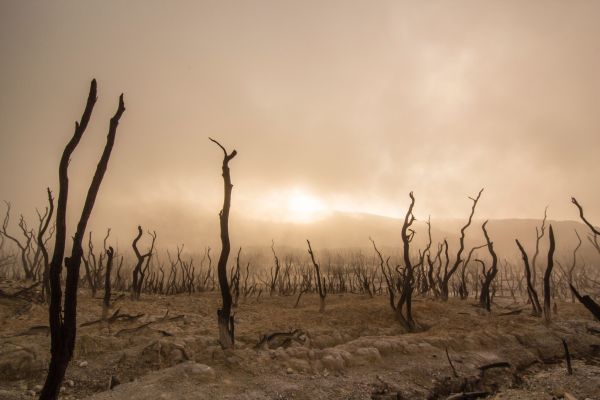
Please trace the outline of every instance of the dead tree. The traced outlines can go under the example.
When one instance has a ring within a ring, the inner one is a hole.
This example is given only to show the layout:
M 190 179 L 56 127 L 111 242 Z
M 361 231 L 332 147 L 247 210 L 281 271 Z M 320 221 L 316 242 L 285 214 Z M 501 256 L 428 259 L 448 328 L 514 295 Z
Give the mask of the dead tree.
M 111 275 L 113 264 L 114 254 L 114 250 L 111 246 L 106 251 L 107 257 L 107 261 L 105 277 L 104 288 L 103 307 L 103 311 L 102 318 L 104 319 L 108 315 L 108 311 L 110 307 L 111 287 Z
M 373 245 L 375 251 L 378 256 L 380 263 L 380 267 L 383 278 L 385 279 L 388 291 L 389 301 L 391 307 L 395 312 L 396 308 L 395 295 L 396 287 L 394 282 L 394 278 L 391 271 L 389 267 L 389 261 L 390 257 L 388 257 L 384 264 L 384 259 L 381 253 L 378 249 L 373 239 L 369 238 Z
M 456 271 L 460 265 L 462 261 L 462 254 L 464 250 L 465 233 L 467 229 L 471 224 L 474 213 L 478 202 L 484 189 L 482 188 L 479 192 L 476 198 L 469 197 L 473 203 L 469 217 L 467 222 L 461 229 L 461 235 L 459 241 L 459 249 L 458 249 L 455 261 L 452 267 L 448 271 L 447 264 L 442 278 L 440 281 L 440 296 L 443 301 L 447 301 L 449 294 L 449 282 L 452 276 Z
M 316 285 L 318 292 L 320 300 L 320 304 L 319 311 L 321 313 L 325 311 L 325 301 L 327 294 L 327 288 L 325 284 L 325 278 L 321 277 L 320 265 L 316 261 L 311 246 L 310 242 L 307 238 L 308 252 L 311 258 L 315 271 Z
M 219 214 L 220 224 L 220 235 L 222 247 L 218 263 L 218 276 L 223 304 L 222 308 L 217 310 L 220 344 L 223 349 L 228 349 L 234 347 L 234 317 L 231 315 L 232 301 L 227 274 L 227 265 L 230 249 L 229 226 L 228 226 L 231 201 L 231 195 L 233 186 L 231 182 L 229 163 L 237 154 L 236 149 L 229 153 L 216 139 L 208 138 L 220 147 L 224 154 L 222 165 L 222 175 L 224 183 L 224 196 L 223 207 Z
M 551 292 L 550 281 L 553 267 L 554 263 L 555 239 L 552 226 L 550 223 L 549 228 L 549 242 L 550 240 L 548 255 L 547 267 L 544 276 L 544 309 L 544 318 L 546 322 L 551 322 Z
M 495 277 L 498 271 L 497 266 L 497 256 L 494 250 L 493 245 L 489 237 L 486 227 L 488 221 L 483 223 L 482 228 L 487 245 L 488 250 L 492 259 L 492 264 L 490 268 L 486 273 L 485 269 L 485 265 L 479 260 L 484 266 L 483 269 L 484 278 L 482 282 L 482 287 L 480 295 L 480 305 L 488 311 L 491 311 L 491 307 L 490 288 L 491 284 Z
M 274 249 L 274 241 L 272 241 L 272 245 L 271 248 L 274 258 L 275 266 L 275 270 L 271 269 L 270 274 L 270 296 L 272 296 L 275 291 L 280 270 L 280 262 L 278 257 Z
M 584 212 L 583 208 L 573 196 L 572 199 L 572 203 L 578 208 L 579 214 L 581 219 L 590 230 L 592 235 L 589 240 L 600 254 L 600 245 L 599 241 L 600 237 L 600 230 L 587 220 L 585 216 L 584 217 Z
M 240 256 L 242 247 L 240 247 L 237 254 L 235 272 L 232 273 L 231 279 L 230 290 L 232 294 L 233 300 L 232 306 L 237 309 L 240 292 Z
M 137 261 L 133 271 L 132 291 L 131 295 L 133 300 L 139 300 L 145 275 L 149 267 L 149 262 L 154 250 L 155 242 L 157 236 L 155 231 L 152 233 L 148 232 L 152 239 L 151 245 L 149 250 L 146 254 L 141 254 L 137 246 L 137 244 L 143 234 L 141 226 L 138 226 L 138 233 L 132 243 L 132 247 L 134 251 Z
M 572 292 L 581 304 L 585 306 L 594 316 L 598 320 L 600 321 L 600 305 L 593 300 L 590 296 L 586 295 L 581 295 L 575 288 L 573 284 L 570 284 L 570 288 Z M 590 241 L 600 253 L 600 245 L 598 241 L 600 234 L 600 230 L 597 228 L 585 218 L 583 208 L 573 196 L 572 198 L 572 203 L 578 208 L 580 217 L 590 230 L 592 234 L 592 237 L 590 237 Z
M 470 263 L 473 256 L 474 252 L 484 247 L 489 246 L 486 244 L 474 247 L 470 250 L 466 260 L 463 263 L 461 270 L 460 281 L 458 291 L 461 300 L 467 299 L 469 295 L 466 275 L 467 269 Z
M 102 181 L 108 165 L 114 142 L 119 121 L 125 109 L 122 94 L 119 98 L 119 105 L 115 115 L 111 118 L 105 147 L 88 190 L 79 222 L 75 233 L 70 257 L 64 258 L 66 234 L 66 220 L 68 189 L 69 182 L 68 175 L 68 167 L 71 156 L 77 146 L 87 127 L 96 99 L 96 81 L 92 80 L 86 106 L 82 116 L 80 122 L 75 124 L 75 133 L 66 146 L 61 158 L 59 166 L 59 192 L 56 213 L 56 233 L 54 251 L 50 266 L 50 291 L 49 320 L 51 336 L 51 358 L 47 376 L 39 398 L 44 400 L 57 399 L 61 383 L 74 350 L 76 334 L 77 295 L 81 260 L 83 254 L 82 243 L 86 228 Z M 61 274 L 63 258 L 67 273 L 66 278 L 64 306 L 62 302 Z
M 52 197 L 52 193 L 48 187 L 47 189 L 48 201 L 49 205 L 47 210 L 45 221 L 41 227 L 38 231 L 37 239 L 38 247 L 42 253 L 43 261 L 42 290 L 42 294 L 45 300 L 49 301 L 50 288 L 49 285 L 49 277 L 50 261 L 48 252 L 46 246 L 46 240 L 44 240 L 44 235 L 47 230 L 54 211 L 54 198 Z
M 411 202 L 405 217 L 401 232 L 401 237 L 403 244 L 403 255 L 404 267 L 401 279 L 402 280 L 400 297 L 396 306 L 396 317 L 407 330 L 414 330 L 416 326 L 412 313 L 412 295 L 414 288 L 414 268 L 410 255 L 410 245 L 415 233 L 411 227 L 416 219 L 414 216 L 413 211 L 415 200 L 413 193 L 411 191 L 409 195 Z
M 544 216 L 540 228 L 536 227 L 536 238 L 535 251 L 531 263 L 532 283 L 535 288 L 537 284 L 537 258 L 539 254 L 540 244 L 541 240 L 545 235 L 547 219 L 547 206 L 544 211 Z
M 542 313 L 542 309 L 540 304 L 538 295 L 534 285 L 532 281 L 532 276 L 527 253 L 517 238 L 515 241 L 521 253 L 524 264 L 524 272 L 526 281 L 528 297 L 533 309 L 531 314 L 536 317 L 540 317 Z
M 590 296 L 586 295 L 582 295 L 577 291 L 573 285 L 570 285 L 570 289 L 579 302 L 587 308 L 598 321 L 600 321 L 600 307 Z
M 5 237 L 11 240 L 20 250 L 21 260 L 23 271 L 27 280 L 34 280 L 35 277 L 31 263 L 28 256 L 31 249 L 30 247 L 33 236 L 28 229 L 23 216 L 21 214 L 18 226 L 21 230 L 24 237 L 24 241 L 22 241 L 8 233 L 7 228 L 9 223 L 10 217 L 11 204 L 5 201 L 7 209 L 0 233 Z

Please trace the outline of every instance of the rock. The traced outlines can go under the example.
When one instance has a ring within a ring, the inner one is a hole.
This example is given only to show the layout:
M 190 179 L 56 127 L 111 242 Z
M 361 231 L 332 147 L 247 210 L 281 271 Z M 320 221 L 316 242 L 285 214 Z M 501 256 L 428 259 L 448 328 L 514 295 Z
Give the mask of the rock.
M 67 386 L 73 388 L 75 385 L 74 381 L 69 379 L 70 380 L 66 380 L 65 383 Z
M 59 390 L 60 393 L 62 393 L 66 391 L 66 387 L 65 386 L 61 386 Z
M 88 362 L 87 361 L 83 361 L 79 363 L 78 366 L 82 368 L 84 368 L 88 366 Z
M 33 389 L 35 393 L 37 393 L 41 392 L 42 388 L 43 388 L 42 385 L 38 385 L 40 384 L 36 385 L 35 385 Z
M 287 375 L 288 374 L 291 374 L 295 371 L 291 368 L 289 366 L 286 370 Z

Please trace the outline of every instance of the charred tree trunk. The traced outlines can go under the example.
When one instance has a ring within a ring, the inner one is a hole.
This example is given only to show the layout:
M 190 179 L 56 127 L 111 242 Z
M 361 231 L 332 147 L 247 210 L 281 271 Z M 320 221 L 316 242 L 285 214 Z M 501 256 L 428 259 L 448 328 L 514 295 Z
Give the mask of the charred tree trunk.
M 570 289 L 579 302 L 587 308 L 598 321 L 600 321 L 600 305 L 593 300 L 589 295 L 582 295 L 577 291 L 573 285 L 570 285 Z
M 141 254 L 137 246 L 138 243 L 142 235 L 142 230 L 141 226 L 138 226 L 138 233 L 133 242 L 131 244 L 137 259 L 136 265 L 133 271 L 132 291 L 131 295 L 133 300 L 139 300 L 141 295 L 141 291 L 143 287 L 143 283 L 145 272 L 148 268 L 150 259 L 152 256 L 156 239 L 156 232 L 148 234 L 152 237 L 152 241 L 150 249 L 147 253 Z M 142 268 L 146 260 L 146 266 L 144 270 Z
M 111 289 L 111 274 L 113 265 L 114 251 L 115 250 L 110 246 L 106 252 L 107 256 L 107 263 L 106 270 L 104 287 L 103 308 L 103 312 L 102 317 L 103 319 L 107 317 L 110 305 Z
M 551 224 L 549 227 L 549 239 L 550 243 L 549 246 L 547 267 L 544 276 L 544 318 L 546 322 L 551 322 L 551 290 L 550 281 L 553 267 L 554 263 L 555 239 L 552 226 Z
M 232 297 L 229 288 L 229 282 L 227 276 L 227 264 L 230 251 L 230 245 L 229 230 L 228 226 L 231 201 L 231 195 L 233 186 L 231 182 L 230 171 L 228 163 L 238 154 L 234 149 L 230 154 L 216 139 L 208 138 L 221 148 L 224 154 L 222 166 L 222 175 L 224 183 L 224 197 L 223 208 L 219 214 L 220 224 L 220 235 L 222 247 L 218 263 L 218 277 L 222 298 L 223 304 L 222 308 L 217 310 L 220 342 L 222 349 L 228 349 L 234 347 L 234 318 L 231 314 L 232 302 Z
M 528 257 L 526 252 L 519 240 L 515 240 L 518 247 L 521 253 L 524 264 L 525 274 L 528 296 L 533 308 L 532 315 L 536 317 L 540 317 L 542 313 L 542 309 L 539 300 L 537 292 L 532 282 L 531 272 Z
M 403 244 L 403 255 L 404 267 L 402 279 L 402 292 L 396 307 L 396 317 L 399 321 L 406 329 L 411 331 L 415 329 L 416 325 L 412 315 L 412 295 L 414 288 L 414 268 L 410 256 L 410 244 L 414 236 L 414 231 L 410 228 L 415 220 L 413 212 L 415 201 L 414 195 L 411 191 L 409 195 L 411 202 L 406 214 L 401 232 L 401 236 Z
M 68 191 L 68 168 L 70 157 L 77 146 L 87 127 L 96 99 L 96 81 L 92 80 L 86 106 L 80 122 L 75 124 L 75 131 L 73 136 L 66 146 L 60 161 L 59 170 L 59 190 L 56 219 L 56 234 L 54 251 L 50 267 L 50 285 L 51 293 L 49 309 L 49 320 L 51 336 L 51 359 L 46 380 L 40 395 L 40 399 L 56 399 L 69 362 L 73 353 L 76 335 L 77 292 L 79 280 L 79 270 L 83 253 L 82 242 L 86 227 L 90 216 L 102 181 L 107 168 L 114 142 L 119 121 L 125 109 L 122 95 L 120 96 L 118 109 L 110 121 L 109 130 L 105 147 L 91 183 L 86 197 L 82 212 L 73 241 L 71 256 L 64 259 L 67 273 L 66 280 L 64 306 L 64 314 L 61 313 L 62 299 L 61 276 L 62 266 L 65 248 L 66 232 L 66 218 Z
M 471 212 L 469 218 L 467 222 L 461 229 L 461 235 L 459 241 L 459 249 L 457 253 L 455 261 L 453 265 L 450 270 L 445 269 L 443 278 L 440 281 L 440 297 L 443 301 L 447 301 L 449 296 L 449 282 L 452 276 L 456 271 L 460 265 L 462 261 L 462 254 L 464 250 L 464 246 L 465 236 L 467 228 L 471 225 L 472 220 L 477 204 L 481 196 L 483 189 L 481 189 L 476 198 L 470 198 L 473 202 Z
M 42 252 L 43 260 L 43 270 L 42 281 L 43 289 L 42 287 L 43 296 L 45 301 L 49 302 L 50 296 L 50 285 L 49 280 L 50 264 L 50 260 L 48 252 L 46 248 L 46 244 L 44 240 L 44 235 L 48 227 L 49 223 L 52 218 L 54 210 L 54 198 L 52 197 L 52 193 L 48 187 L 47 189 L 48 200 L 49 206 L 49 210 L 45 221 L 42 227 L 39 231 L 37 236 L 38 246 Z
M 482 282 L 482 288 L 480 296 L 480 305 L 488 311 L 491 311 L 491 306 L 490 287 L 498 271 L 497 266 L 497 256 L 494 250 L 493 245 L 489 237 L 486 227 L 488 220 L 482 225 L 482 229 L 486 240 L 488 250 L 491 256 L 492 260 L 492 264 L 490 268 L 486 273 L 484 268 L 484 279 Z
M 310 242 L 307 238 L 308 250 L 309 254 L 311 258 L 315 271 L 316 279 L 316 285 L 318 292 L 320 300 L 319 312 L 322 313 L 325 311 L 325 301 L 327 294 L 327 288 L 325 284 L 325 279 L 321 277 L 320 268 L 319 264 L 316 261 L 311 246 Z

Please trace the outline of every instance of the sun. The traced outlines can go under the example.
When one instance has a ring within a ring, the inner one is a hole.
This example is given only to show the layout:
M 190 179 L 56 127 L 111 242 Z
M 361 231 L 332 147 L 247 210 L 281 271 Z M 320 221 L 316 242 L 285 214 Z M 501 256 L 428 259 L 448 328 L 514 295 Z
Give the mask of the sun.
M 280 222 L 305 223 L 309 223 L 317 221 L 327 216 L 332 210 L 331 206 L 322 198 L 312 193 L 309 189 L 297 186 L 291 187 L 279 188 L 260 195 L 253 210 L 256 215 L 261 217 Z
M 298 188 L 294 188 L 287 193 L 287 207 L 289 220 L 297 222 L 309 223 L 322 218 L 329 210 L 325 202 L 320 199 L 316 196 L 305 190 Z

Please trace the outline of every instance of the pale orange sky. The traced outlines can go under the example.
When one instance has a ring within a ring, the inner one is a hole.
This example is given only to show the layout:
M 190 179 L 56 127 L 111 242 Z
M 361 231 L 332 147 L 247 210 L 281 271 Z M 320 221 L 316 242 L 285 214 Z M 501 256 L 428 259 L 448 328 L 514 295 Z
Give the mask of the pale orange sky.
M 240 154 L 232 161 L 233 213 L 257 219 L 307 221 L 337 210 L 396 216 L 404 213 L 410 189 L 416 193 L 418 217 L 465 217 L 471 203 L 465 198 L 486 187 L 478 213 L 481 218 L 540 217 L 547 204 L 554 219 L 578 219 L 569 197 L 576 195 L 593 221 L 600 221 L 600 71 L 600 2 L 594 1 L 196 1 L 0 1 L 0 199 L 12 201 L 15 214 L 45 205 L 44 187 L 57 188 L 57 166 L 62 150 L 82 112 L 91 77 L 99 81 L 99 98 L 90 126 L 71 163 L 73 207 L 79 206 L 103 147 L 109 119 L 116 109 L 118 94 L 125 92 L 126 111 L 119 127 L 117 142 L 90 224 L 97 228 L 153 223 L 159 232 L 173 221 L 188 218 L 191 226 L 207 214 L 215 218 L 222 202 L 221 151 L 206 139 L 210 135 Z

